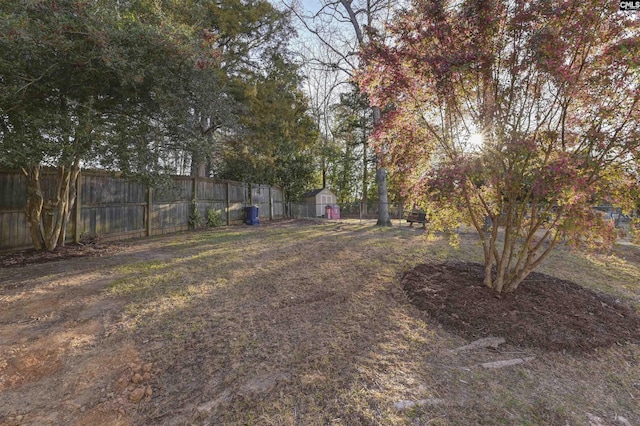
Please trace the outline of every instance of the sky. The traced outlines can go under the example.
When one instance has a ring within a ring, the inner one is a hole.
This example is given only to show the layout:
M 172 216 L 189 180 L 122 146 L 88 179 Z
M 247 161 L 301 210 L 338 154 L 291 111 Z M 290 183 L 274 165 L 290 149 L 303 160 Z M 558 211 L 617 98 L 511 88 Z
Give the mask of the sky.
M 315 12 L 320 8 L 321 2 L 317 0 L 302 0 L 303 7 L 304 7 L 306 11 L 311 12 Z

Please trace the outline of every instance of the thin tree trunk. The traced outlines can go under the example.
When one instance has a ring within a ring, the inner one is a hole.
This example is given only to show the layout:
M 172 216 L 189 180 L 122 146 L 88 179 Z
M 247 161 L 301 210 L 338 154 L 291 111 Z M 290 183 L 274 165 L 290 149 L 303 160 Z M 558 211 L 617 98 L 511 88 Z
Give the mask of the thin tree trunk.
M 62 232 L 60 232 L 58 240 L 58 245 L 63 246 L 65 245 L 66 234 L 66 230 L 69 223 L 71 212 L 75 204 L 77 196 L 77 181 L 80 170 L 79 163 L 78 159 L 70 171 L 69 185 L 67 191 L 67 198 L 68 200 L 66 204 L 65 210 L 63 214 Z M 80 226 L 77 222 L 74 226 Z
M 381 159 L 379 154 L 376 161 L 377 164 L 376 179 L 378 187 L 378 215 L 377 226 L 392 226 L 389 215 L 389 208 L 387 184 L 387 173 L 385 169 L 381 164 Z M 379 107 L 375 106 L 373 108 L 373 121 L 375 126 L 380 122 L 381 116 L 381 111 Z
M 326 159 L 324 155 L 322 157 L 321 164 L 322 162 L 321 168 L 322 166 L 322 187 L 323 189 L 327 187 L 327 170 Z
M 40 220 L 44 202 L 40 182 L 40 164 L 27 167 L 23 172 L 28 177 L 27 190 L 27 196 L 25 208 L 25 212 L 33 245 L 36 250 L 42 250 L 44 247 L 44 241 L 42 237 L 42 232 Z
M 45 200 L 41 190 L 40 165 L 31 166 L 22 171 L 28 176 L 27 199 L 25 210 L 33 246 L 37 250 L 45 249 L 52 252 L 59 245 L 64 245 L 66 230 L 70 217 L 70 213 L 76 198 L 75 182 L 79 172 L 78 160 L 72 167 L 59 166 L 58 170 L 55 197 L 51 199 Z
M 392 226 L 389 215 L 389 206 L 388 199 L 387 182 L 386 178 L 387 174 L 386 170 L 382 167 L 379 167 L 376 173 L 376 178 L 378 186 L 378 217 L 377 226 Z
M 75 189 L 75 180 L 79 167 L 75 164 L 69 167 L 61 166 L 58 171 L 56 190 L 56 198 L 45 204 L 50 206 L 50 210 L 46 211 L 46 216 L 45 218 L 46 222 L 44 239 L 47 250 L 54 251 L 58 244 L 64 245 L 64 243 L 71 205 L 71 191 L 72 185 Z M 75 191 L 74 189 L 73 202 L 75 202 Z
M 197 147 L 191 150 L 191 164 L 190 177 L 207 177 L 207 155 L 202 152 L 202 147 Z M 200 124 L 200 130 L 201 136 L 205 137 L 210 130 L 211 126 L 210 125 L 209 118 L 204 114 L 196 111 L 195 114 L 198 115 Z
M 361 210 L 362 217 L 368 215 L 368 182 L 369 178 L 368 159 L 368 137 L 363 126 L 363 149 L 362 160 L 363 164 L 362 187 Z

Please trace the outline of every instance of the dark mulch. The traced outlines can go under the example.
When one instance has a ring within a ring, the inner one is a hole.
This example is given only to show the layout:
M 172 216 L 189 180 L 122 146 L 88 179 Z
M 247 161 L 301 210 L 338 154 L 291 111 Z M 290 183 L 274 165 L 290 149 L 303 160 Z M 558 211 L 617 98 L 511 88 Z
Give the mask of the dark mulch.
M 631 307 L 612 297 L 589 290 L 569 281 L 533 272 L 513 294 L 499 294 L 483 285 L 484 265 L 473 263 L 450 262 L 437 264 L 422 264 L 407 272 L 402 279 L 402 285 L 411 302 L 441 323 L 446 329 L 470 339 L 492 336 L 505 338 L 508 343 L 521 347 L 537 347 L 547 350 L 577 353 L 590 351 L 596 348 L 631 342 L 640 342 L 640 314 Z
M 11 252 L 0 255 L 0 266 L 4 268 L 25 266 L 31 264 L 37 264 L 44 263 L 66 259 L 84 257 L 96 257 L 119 252 L 125 245 L 122 243 L 104 243 L 91 240 L 88 244 L 68 244 L 64 246 L 59 246 L 53 251 L 29 249 Z

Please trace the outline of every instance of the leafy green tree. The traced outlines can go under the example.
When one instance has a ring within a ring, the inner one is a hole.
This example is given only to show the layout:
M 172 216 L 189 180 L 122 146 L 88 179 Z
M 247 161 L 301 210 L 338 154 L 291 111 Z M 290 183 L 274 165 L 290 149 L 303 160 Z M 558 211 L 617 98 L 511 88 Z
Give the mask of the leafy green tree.
M 247 108 L 239 119 L 243 127 L 235 135 L 225 138 L 222 162 L 222 169 L 218 175 L 222 178 L 279 185 L 284 188 L 289 200 L 304 192 L 314 177 L 313 158 L 310 150 L 317 138 L 317 129 L 307 111 L 307 100 L 298 88 L 300 80 L 296 66 L 281 56 L 275 56 L 263 75 L 254 77 L 254 86 L 246 91 L 242 100 Z
M 288 17 L 265 0 L 235 0 L 176 2 L 170 0 L 125 2 L 114 0 L 88 2 L 80 0 L 37 1 L 0 3 L 0 150 L 0 166 L 21 168 L 28 178 L 26 212 L 34 248 L 52 250 L 64 241 L 69 215 L 75 200 L 75 181 L 81 167 L 98 166 L 152 182 L 179 168 L 190 167 L 193 174 L 211 174 L 214 170 L 229 169 L 246 152 L 231 141 L 246 142 L 256 156 L 250 160 L 259 166 L 251 177 L 291 186 L 295 176 L 305 182 L 308 159 L 304 152 L 305 140 L 314 133 L 305 118 L 305 108 L 285 56 L 291 30 Z M 41 175 L 44 166 L 56 172 L 54 191 L 43 191 Z
M 342 202 L 349 202 L 354 200 L 357 193 L 361 192 L 362 213 L 366 215 L 369 191 L 373 182 L 370 170 L 375 167 L 375 155 L 369 145 L 369 138 L 373 131 L 373 123 L 371 109 L 366 99 L 354 85 L 351 90 L 340 95 L 340 103 L 334 106 L 335 120 L 336 124 L 334 131 L 336 139 L 341 143 L 341 147 L 336 147 L 331 167 L 330 180 Z
M 175 135 L 178 140 L 187 138 L 192 175 L 208 176 L 216 173 L 222 164 L 223 139 L 243 131 L 243 124 L 240 118 L 250 107 L 245 103 L 251 98 L 246 95 L 254 90 L 255 80 L 261 77 L 273 58 L 283 56 L 292 33 L 288 15 L 277 9 L 267 0 L 224 0 L 216 1 L 202 0 L 182 4 L 177 8 L 171 7 L 173 19 L 184 25 L 198 25 L 211 43 L 207 48 L 213 48 L 217 56 L 213 64 L 204 60 L 205 73 L 197 68 L 192 70 L 192 78 L 185 80 L 189 83 L 188 94 L 181 103 L 175 106 L 179 111 L 173 115 L 178 117 Z M 212 64 L 216 73 L 211 75 Z
M 172 147 L 168 145 L 165 109 L 183 99 L 181 77 L 199 61 L 208 61 L 212 52 L 199 49 L 201 37 L 190 28 L 169 23 L 156 3 L 137 2 L 129 6 L 117 1 L 88 2 L 72 0 L 59 1 L 1 2 L 0 8 L 0 151 L 7 154 L 1 158 L 2 166 L 21 168 L 28 178 L 26 213 L 34 248 L 51 250 L 64 243 L 66 227 L 75 198 L 75 181 L 81 166 L 96 163 L 107 164 L 126 173 L 149 177 L 166 169 L 165 155 Z M 57 183 L 51 197 L 42 191 L 41 172 L 44 165 L 55 169 Z

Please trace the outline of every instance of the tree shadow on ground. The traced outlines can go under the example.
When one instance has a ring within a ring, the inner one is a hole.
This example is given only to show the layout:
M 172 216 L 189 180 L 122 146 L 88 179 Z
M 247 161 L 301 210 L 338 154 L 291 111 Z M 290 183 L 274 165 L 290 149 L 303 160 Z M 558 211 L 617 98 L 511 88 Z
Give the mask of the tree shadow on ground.
M 490 336 L 503 337 L 510 344 L 521 347 L 536 347 L 544 350 L 580 353 L 592 351 L 597 348 L 640 341 L 640 315 L 636 310 L 611 296 L 595 292 L 570 281 L 535 272 L 526 279 L 514 293 L 499 294 L 483 285 L 484 265 L 466 262 L 423 263 L 407 272 L 402 279 L 402 287 L 412 303 L 438 321 L 448 330 L 467 338 L 478 338 Z

